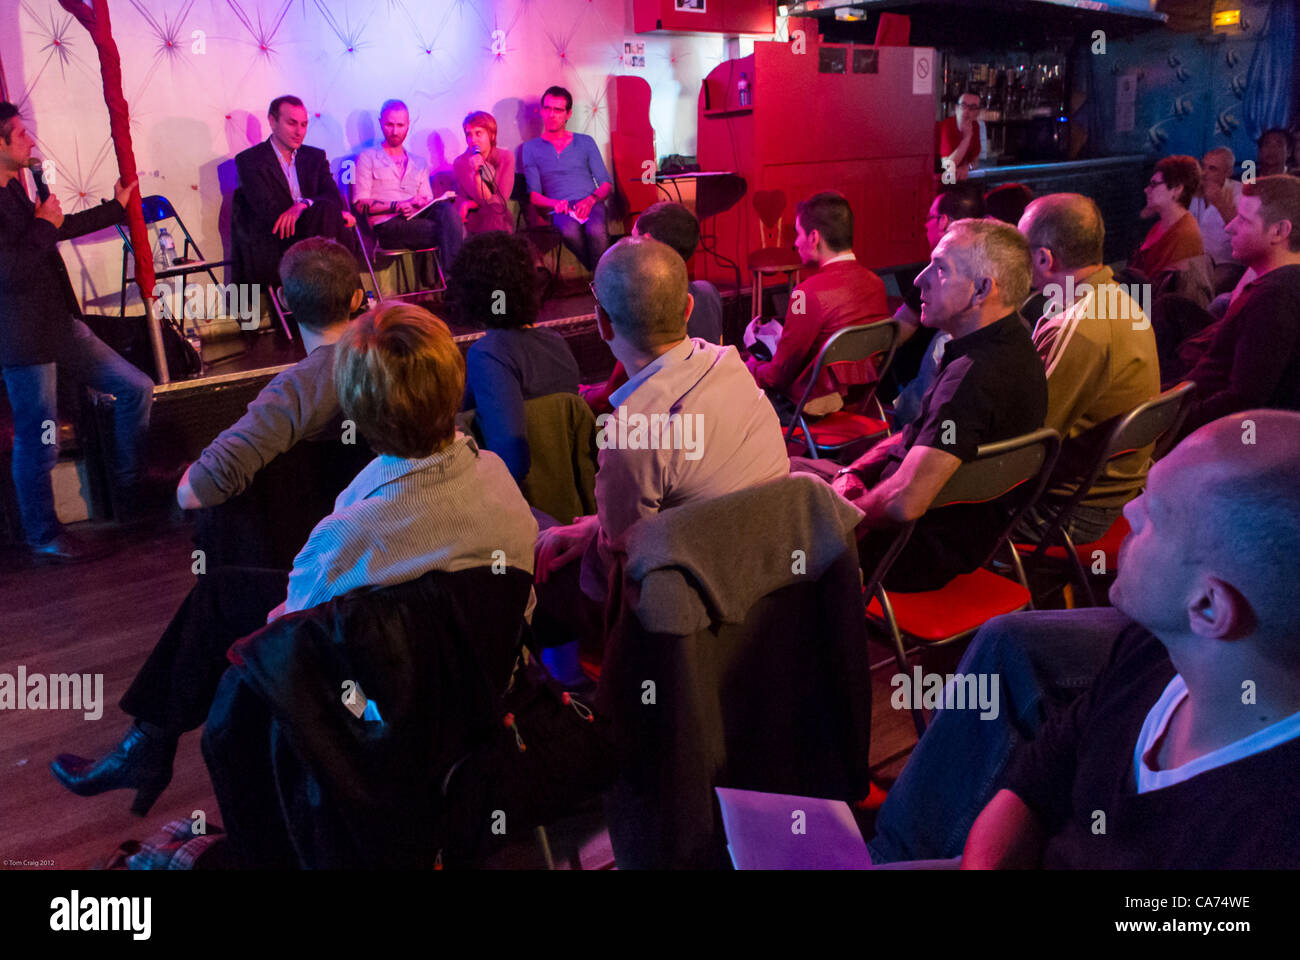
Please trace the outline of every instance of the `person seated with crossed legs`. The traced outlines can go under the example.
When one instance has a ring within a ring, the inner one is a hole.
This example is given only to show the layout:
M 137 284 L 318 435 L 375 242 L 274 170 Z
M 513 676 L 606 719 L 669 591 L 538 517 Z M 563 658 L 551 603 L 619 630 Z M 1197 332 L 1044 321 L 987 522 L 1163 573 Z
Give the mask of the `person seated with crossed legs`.
M 120 706 L 135 720 L 117 749 L 98 761 L 62 754 L 50 764 L 56 779 L 83 797 L 121 788 L 137 789 L 132 811 L 143 815 L 170 781 L 178 738 L 204 722 L 227 664 L 226 652 L 233 642 L 284 614 L 305 610 L 356 589 L 409 582 L 432 570 L 454 571 L 493 564 L 502 558 L 511 566 L 532 572 L 537 523 L 502 460 L 454 428 L 465 382 L 465 363 L 445 323 L 418 306 L 398 304 L 365 314 L 351 325 L 336 347 L 334 383 L 344 415 L 353 422 L 378 455 L 337 498 L 334 511 L 315 527 L 289 572 L 224 566 L 199 578 L 123 698 Z

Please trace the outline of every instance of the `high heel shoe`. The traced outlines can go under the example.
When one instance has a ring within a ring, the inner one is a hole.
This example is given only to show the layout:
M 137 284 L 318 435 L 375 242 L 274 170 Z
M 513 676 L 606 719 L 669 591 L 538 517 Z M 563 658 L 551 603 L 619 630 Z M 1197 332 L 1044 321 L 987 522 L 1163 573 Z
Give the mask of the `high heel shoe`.
M 144 816 L 171 780 L 177 741 L 153 727 L 147 729 L 136 721 L 115 750 L 98 761 L 62 753 L 49 766 L 56 779 L 68 789 L 79 796 L 93 796 L 113 789 L 136 788 L 136 795 L 130 811 L 137 816 Z

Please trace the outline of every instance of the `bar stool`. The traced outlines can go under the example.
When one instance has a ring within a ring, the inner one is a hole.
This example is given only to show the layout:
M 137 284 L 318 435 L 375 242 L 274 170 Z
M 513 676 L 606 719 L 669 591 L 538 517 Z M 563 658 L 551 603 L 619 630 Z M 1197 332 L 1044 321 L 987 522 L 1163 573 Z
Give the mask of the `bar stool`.
M 784 190 L 757 191 L 751 199 L 759 218 L 760 248 L 749 253 L 747 263 L 752 278 L 751 297 L 751 308 L 754 319 L 762 317 L 763 277 L 784 273 L 788 276 L 788 294 L 792 295 L 794 287 L 799 281 L 799 274 L 802 264 L 800 258 L 788 244 L 783 244 L 783 217 L 786 201 Z

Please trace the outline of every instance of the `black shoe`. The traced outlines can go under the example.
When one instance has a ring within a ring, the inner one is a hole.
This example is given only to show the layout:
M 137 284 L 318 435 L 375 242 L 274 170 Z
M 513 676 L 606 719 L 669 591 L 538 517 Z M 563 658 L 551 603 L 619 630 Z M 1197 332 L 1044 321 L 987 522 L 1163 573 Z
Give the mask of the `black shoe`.
M 137 792 L 130 812 L 143 817 L 171 780 L 177 741 L 158 732 L 148 732 L 136 721 L 114 751 L 98 761 L 65 754 L 59 755 L 50 765 L 52 773 L 67 789 L 80 796 L 93 796 L 113 789 L 135 788 Z
M 112 548 L 105 543 L 82 540 L 66 532 L 62 532 L 41 544 L 28 544 L 33 562 L 71 564 L 86 562 L 102 558 L 112 552 Z

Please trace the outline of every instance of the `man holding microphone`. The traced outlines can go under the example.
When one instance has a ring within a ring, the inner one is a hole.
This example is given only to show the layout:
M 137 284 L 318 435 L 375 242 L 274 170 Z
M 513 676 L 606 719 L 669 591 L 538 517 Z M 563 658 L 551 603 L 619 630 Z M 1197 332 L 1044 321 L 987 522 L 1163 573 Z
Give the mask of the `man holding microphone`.
M 13 412 L 14 432 L 12 471 L 25 537 L 35 560 L 49 562 L 76 562 L 100 556 L 103 551 L 64 532 L 55 513 L 51 472 L 58 458 L 56 385 L 58 372 L 69 374 L 77 381 L 114 396 L 114 436 L 111 466 L 118 503 L 132 504 L 136 496 L 140 446 L 148 424 L 153 397 L 152 380 L 96 337 L 83 321 L 76 296 L 56 243 L 101 230 L 121 221 L 137 183 L 114 185 L 114 200 L 79 213 L 64 215 L 57 197 L 50 196 L 35 205 L 28 196 L 20 171 L 32 165 L 33 138 L 12 103 L 0 103 L 0 365 Z

